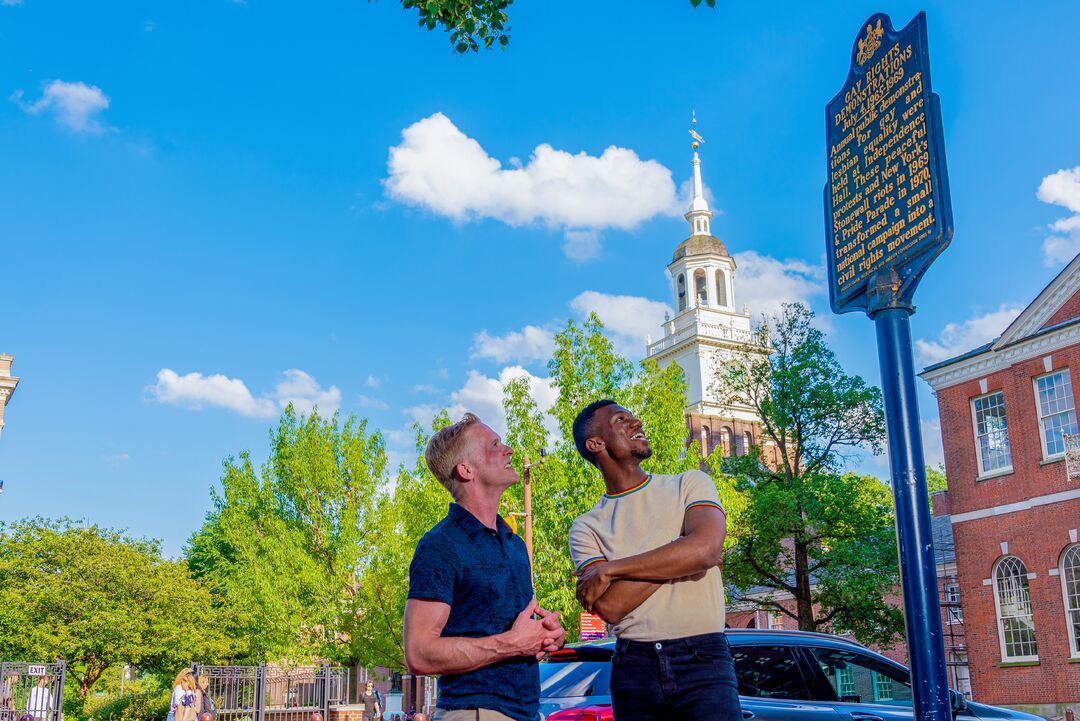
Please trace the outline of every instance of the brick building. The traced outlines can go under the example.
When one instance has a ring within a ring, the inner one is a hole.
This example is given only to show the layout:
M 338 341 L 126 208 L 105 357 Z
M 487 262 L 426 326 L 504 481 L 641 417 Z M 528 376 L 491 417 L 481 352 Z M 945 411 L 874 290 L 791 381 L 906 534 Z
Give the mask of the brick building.
M 1066 435 L 1077 433 L 1077 396 L 1072 383 L 1072 370 L 1080 374 L 1080 255 L 1061 272 L 996 340 L 957 357 L 928 367 L 921 375 L 935 391 L 939 407 L 962 607 L 973 692 L 976 699 L 990 704 L 1032 706 L 1045 715 L 1061 716 L 1066 706 L 1080 704 L 1080 478 L 1070 478 L 1064 462 Z

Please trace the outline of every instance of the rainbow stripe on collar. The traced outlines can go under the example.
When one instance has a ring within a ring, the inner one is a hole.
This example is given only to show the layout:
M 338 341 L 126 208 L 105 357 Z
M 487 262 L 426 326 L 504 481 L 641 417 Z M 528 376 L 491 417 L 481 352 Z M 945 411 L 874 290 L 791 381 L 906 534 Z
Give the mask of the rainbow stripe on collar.
M 642 489 L 649 484 L 653 476 L 650 473 L 645 480 L 636 486 L 616 494 L 609 494 L 605 493 L 603 497 L 610 499 L 616 499 L 624 497 Z

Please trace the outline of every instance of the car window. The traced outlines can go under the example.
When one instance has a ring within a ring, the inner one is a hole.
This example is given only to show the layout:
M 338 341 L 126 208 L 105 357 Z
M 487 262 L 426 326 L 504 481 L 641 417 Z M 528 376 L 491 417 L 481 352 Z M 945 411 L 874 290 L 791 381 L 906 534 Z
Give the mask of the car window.
M 541 682 L 540 696 L 544 698 L 556 698 L 599 695 L 606 695 L 610 693 L 610 681 L 611 663 L 606 661 L 573 661 L 571 662 L 546 662 L 540 664 Z
M 818 664 L 828 681 L 835 698 L 822 700 L 830 700 L 848 703 L 873 703 L 903 706 L 910 706 L 912 702 L 912 692 L 908 673 L 870 655 L 848 650 L 810 646 L 809 651 Z
M 748 697 L 789 699 L 794 700 L 812 700 L 794 651 L 791 647 L 781 646 L 734 645 L 731 650 L 740 695 Z

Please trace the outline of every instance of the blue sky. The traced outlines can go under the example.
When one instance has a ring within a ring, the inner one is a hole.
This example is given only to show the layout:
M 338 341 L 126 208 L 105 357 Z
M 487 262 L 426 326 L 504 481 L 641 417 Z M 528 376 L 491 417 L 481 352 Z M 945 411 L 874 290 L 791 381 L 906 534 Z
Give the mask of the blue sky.
M 823 269 L 824 105 L 843 83 L 851 45 L 863 19 L 882 9 L 902 26 L 920 9 L 927 10 L 934 88 L 941 95 L 956 228 L 955 241 L 923 280 L 913 321 L 921 366 L 994 337 L 1080 247 L 1080 73 L 1072 32 L 1080 17 L 1075 3 L 722 3 L 713 11 L 676 0 L 589 2 L 521 0 L 511 8 L 512 41 L 508 51 L 454 56 L 443 33 L 417 31 L 415 17 L 391 0 L 315 3 L 248 1 L 93 3 L 0 0 L 0 303 L 0 351 L 13 354 L 21 383 L 8 409 L 0 451 L 0 519 L 69 515 L 163 539 L 166 552 L 175 554 L 203 518 L 224 457 L 246 448 L 263 458 L 273 417 L 288 398 L 363 416 L 387 433 L 394 459 L 408 458 L 407 423 L 445 405 L 494 412 L 500 380 L 528 371 L 541 398 L 547 393 L 542 357 L 554 327 L 593 308 L 608 322 L 620 347 L 636 355 L 671 301 L 665 263 L 688 230 L 680 215 L 691 166 L 686 130 L 691 109 L 698 113 L 704 176 L 717 217 L 712 226 L 740 262 L 735 294 L 756 314 L 781 300 L 802 299 L 828 315 Z M 824 320 L 845 367 L 877 382 L 872 323 L 853 314 Z M 932 438 L 937 409 L 923 384 L 922 413 Z M 884 476 L 884 461 L 869 459 L 861 467 Z

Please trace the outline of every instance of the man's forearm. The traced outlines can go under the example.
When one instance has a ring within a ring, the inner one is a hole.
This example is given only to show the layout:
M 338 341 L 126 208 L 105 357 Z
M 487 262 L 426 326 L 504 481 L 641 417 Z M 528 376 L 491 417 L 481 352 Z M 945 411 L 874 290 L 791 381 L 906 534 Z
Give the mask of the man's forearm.
M 407 665 L 412 673 L 419 675 L 461 674 L 478 669 L 504 659 L 519 655 L 519 649 L 506 641 L 503 634 L 479 638 L 459 637 L 439 637 L 428 640 L 422 644 L 423 648 L 416 648 L 409 652 L 409 643 L 406 644 L 406 657 Z
M 608 623 L 615 624 L 621 621 L 624 617 L 637 608 L 660 588 L 662 584 L 650 581 L 638 581 L 620 580 L 612 583 L 610 587 L 596 603 L 594 607 L 595 612 Z
M 706 571 L 721 562 L 723 551 L 723 534 L 717 538 L 686 536 L 647 552 L 609 562 L 604 570 L 608 577 L 614 580 L 652 581 L 665 581 L 692 576 Z

